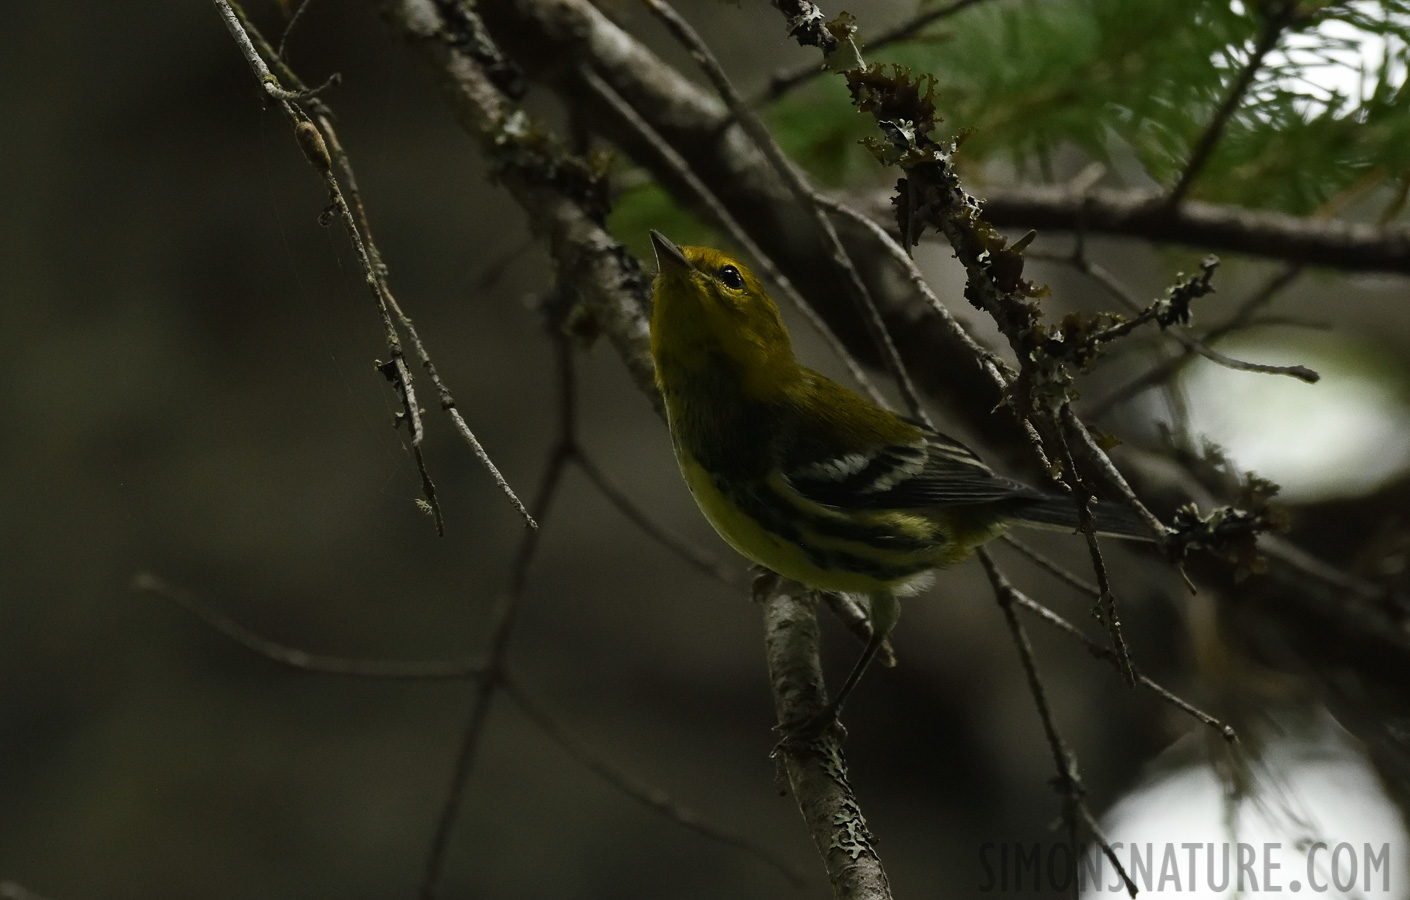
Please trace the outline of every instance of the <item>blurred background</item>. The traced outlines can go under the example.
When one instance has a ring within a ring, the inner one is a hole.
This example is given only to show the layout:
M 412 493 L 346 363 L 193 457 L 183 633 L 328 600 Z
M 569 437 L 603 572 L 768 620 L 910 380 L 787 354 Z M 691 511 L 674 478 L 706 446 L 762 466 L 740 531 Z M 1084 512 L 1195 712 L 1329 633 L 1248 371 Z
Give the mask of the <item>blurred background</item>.
M 416 890 L 468 711 L 470 685 L 346 679 L 291 671 L 234 645 L 170 602 L 129 589 L 136 574 L 149 571 L 265 637 L 312 652 L 360 658 L 428 659 L 478 656 L 524 526 L 430 400 L 424 451 L 447 520 L 444 539 L 417 505 L 421 487 L 391 389 L 374 367 L 386 350 L 378 315 L 343 231 L 318 224 L 327 199 L 278 110 L 268 107 L 212 5 L 204 3 L 49 4 L 15 0 L 0 39 L 0 226 L 5 440 L 0 524 L 0 876 L 48 898 L 409 896 Z M 516 680 L 589 749 L 807 874 L 800 892 L 755 857 L 707 840 L 645 809 L 567 755 L 502 698 L 494 707 L 449 851 L 445 897 L 826 897 L 827 885 L 791 798 L 780 796 L 769 754 L 775 739 L 759 612 L 746 596 L 681 563 L 570 470 L 545 523 L 510 655 Z M 396 290 L 473 429 L 521 497 L 532 497 L 556 433 L 553 351 L 539 306 L 553 284 L 550 262 L 415 58 L 366 4 L 313 3 L 290 42 L 289 59 L 310 83 L 339 71 L 343 84 L 328 95 Z M 983 845 L 1061 844 L 1051 758 L 1002 618 L 976 564 L 962 565 L 907 605 L 897 638 L 899 666 L 867 676 L 848 711 L 851 775 L 898 896 L 968 896 L 984 892 Z M 1192 431 L 1220 442 L 1234 461 L 1283 483 L 1299 545 L 1346 567 L 1374 540 L 1403 536 L 1410 440 L 1410 284 L 1401 276 L 1309 271 L 1276 297 L 1275 312 L 1295 325 L 1247 333 L 1226 353 L 1322 371 L 1318 386 L 1193 364 L 1180 381 Z M 1405 844 L 1396 778 L 1365 746 L 1366 729 L 1325 713 L 1320 687 L 1210 651 L 1211 597 L 1190 598 L 1178 573 L 1141 551 L 1108 549 L 1133 654 L 1144 672 L 1273 744 L 1250 778 L 1272 777 L 1262 805 L 1297 811 L 1284 832 L 1320 835 L 1379 811 L 1365 841 L 1391 842 L 1396 896 L 1405 896 Z M 1217 786 L 1141 799 L 1173 771 L 1212 772 L 1209 731 L 1121 678 L 1066 638 L 1031 627 L 1059 726 L 1079 758 L 1093 806 L 1174 815 L 1181 796 L 1204 816 L 1200 842 L 1231 834 Z M 665 430 L 606 344 L 575 353 L 583 448 L 641 508 L 743 573 L 743 566 L 709 530 L 679 480 Z M 856 145 L 857 122 L 819 127 L 848 102 L 838 81 L 819 81 L 772 110 L 785 143 L 826 184 L 877 193 L 893 180 Z M 772 8 L 682 1 L 743 87 L 757 91 L 774 71 L 817 59 L 788 40 Z M 1071 177 L 1094 156 L 1078 136 L 1057 134 L 1047 173 L 994 122 L 975 151 L 975 184 Z M 1204 252 L 1099 238 L 1090 251 L 1143 298 L 1158 296 Z M 644 254 L 646 227 L 711 240 L 623 161 L 614 232 Z M 1089 626 L 1087 599 L 1001 548 L 1015 581 L 1068 618 Z M 1282 263 L 1227 258 L 1209 305 L 1227 310 L 1278 272 Z M 1060 263 L 1032 263 L 1061 310 L 1110 308 L 1093 284 Z M 1125 406 L 1116 421 L 1132 449 L 1158 446 L 1169 402 L 1155 393 Z M 938 293 L 975 328 L 949 248 L 929 243 L 916 252 Z M 606 3 L 608 13 L 674 63 L 684 58 L 636 3 Z M 915 12 L 910 0 L 848 4 L 863 24 L 892 25 Z M 1298 794 L 1303 770 L 1352 783 L 1320 806 Z M 852 638 L 828 622 L 827 665 L 840 678 L 856 652 Z M 1078 568 L 1087 551 L 1077 538 L 1045 534 L 1031 542 Z M 1372 218 L 1403 171 L 1385 170 L 1385 190 L 1357 196 L 1345 214 Z M 1132 355 L 1082 389 L 1093 399 L 1140 369 Z M 838 366 L 800 325 L 800 355 L 827 372 Z M 277 4 L 250 4 L 270 35 L 284 22 Z M 533 91 L 528 107 L 561 124 L 552 95 Z M 896 58 L 965 45 L 953 41 L 897 49 Z M 1142 172 L 1125 150 L 1107 161 L 1114 173 Z M 1035 246 L 1061 253 L 1071 238 L 1045 232 Z M 1065 3 L 1051 15 L 1080 17 L 1094 4 Z M 961 98 L 948 126 L 974 124 Z M 1361 725 L 1388 716 L 1363 700 Z

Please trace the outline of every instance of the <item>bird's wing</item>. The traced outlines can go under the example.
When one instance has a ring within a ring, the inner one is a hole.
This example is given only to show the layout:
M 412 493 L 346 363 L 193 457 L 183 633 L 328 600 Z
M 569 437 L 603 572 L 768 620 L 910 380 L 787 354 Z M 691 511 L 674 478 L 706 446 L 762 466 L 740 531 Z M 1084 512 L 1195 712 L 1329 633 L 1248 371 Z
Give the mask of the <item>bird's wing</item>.
M 918 424 L 919 436 L 902 443 L 884 443 L 836 456 L 795 461 L 782 472 L 789 484 L 805 498 L 828 506 L 845 509 L 900 509 L 975 505 L 1004 500 L 1045 498 L 1044 493 L 1021 483 L 997 475 L 963 444 Z

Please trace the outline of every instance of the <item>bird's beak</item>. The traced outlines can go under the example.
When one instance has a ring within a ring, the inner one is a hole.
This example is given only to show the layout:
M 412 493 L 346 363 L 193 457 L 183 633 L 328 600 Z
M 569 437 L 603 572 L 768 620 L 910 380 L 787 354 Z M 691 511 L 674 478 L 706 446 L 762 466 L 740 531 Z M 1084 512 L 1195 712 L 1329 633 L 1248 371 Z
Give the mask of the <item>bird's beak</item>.
M 651 229 L 650 234 L 658 266 L 658 271 L 663 274 L 669 271 L 690 271 L 693 267 L 679 247 L 658 231 Z

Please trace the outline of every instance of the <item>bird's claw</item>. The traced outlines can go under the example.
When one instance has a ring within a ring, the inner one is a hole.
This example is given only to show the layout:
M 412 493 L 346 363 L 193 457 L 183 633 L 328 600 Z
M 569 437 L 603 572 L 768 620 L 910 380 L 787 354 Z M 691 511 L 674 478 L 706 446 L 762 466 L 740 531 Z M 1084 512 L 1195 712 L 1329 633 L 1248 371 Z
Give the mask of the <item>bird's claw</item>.
M 846 729 L 838 717 L 839 710 L 831 704 L 816 714 L 802 720 L 780 725 L 776 728 L 783 734 L 770 756 L 774 756 L 791 745 L 806 745 L 818 740 L 828 733 L 833 732 L 837 740 L 844 740 L 847 734 Z

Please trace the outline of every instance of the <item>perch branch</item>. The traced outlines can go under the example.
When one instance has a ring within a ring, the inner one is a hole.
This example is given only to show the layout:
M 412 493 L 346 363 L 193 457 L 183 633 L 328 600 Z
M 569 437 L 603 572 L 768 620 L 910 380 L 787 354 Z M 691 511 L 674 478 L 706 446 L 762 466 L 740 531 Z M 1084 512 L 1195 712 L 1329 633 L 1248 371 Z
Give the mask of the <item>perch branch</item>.
M 807 740 L 784 740 L 776 750 L 797 804 L 827 870 L 836 900 L 889 900 L 891 893 L 888 879 L 872 843 L 872 837 L 850 785 L 838 727 L 834 726 Z M 778 720 L 782 728 L 817 717 L 828 706 L 819 655 L 820 633 L 816 616 L 816 598 L 796 584 L 787 582 L 767 592 L 763 602 L 766 654 Z

